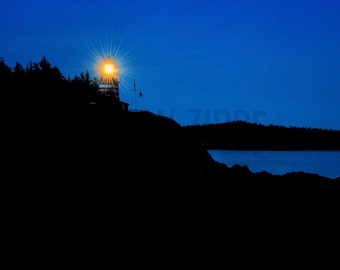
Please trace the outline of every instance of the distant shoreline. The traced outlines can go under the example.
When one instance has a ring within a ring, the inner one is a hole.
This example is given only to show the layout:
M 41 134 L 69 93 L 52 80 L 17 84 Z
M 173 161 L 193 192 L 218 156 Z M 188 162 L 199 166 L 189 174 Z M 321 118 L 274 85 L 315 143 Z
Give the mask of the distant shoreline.
M 340 177 L 340 169 L 338 165 L 340 162 L 340 151 L 318 151 L 309 150 L 307 151 L 283 151 L 249 150 L 236 150 L 212 149 L 211 150 L 207 150 L 213 158 L 215 160 L 229 166 L 236 164 L 241 165 L 247 165 L 252 172 L 268 171 L 273 174 L 277 174 L 282 175 L 289 172 L 296 171 L 301 171 L 309 173 L 315 173 L 319 175 L 333 179 Z
M 200 141 L 203 146 L 207 149 L 243 150 L 290 151 L 299 150 L 297 151 L 309 150 L 318 151 L 316 150 L 340 151 L 340 131 L 336 130 L 330 130 L 311 128 L 288 127 L 271 125 L 267 126 L 260 124 L 249 123 L 244 121 L 236 121 L 234 122 L 228 122 L 220 124 L 216 124 L 189 126 L 183 127 L 184 131 L 191 137 Z

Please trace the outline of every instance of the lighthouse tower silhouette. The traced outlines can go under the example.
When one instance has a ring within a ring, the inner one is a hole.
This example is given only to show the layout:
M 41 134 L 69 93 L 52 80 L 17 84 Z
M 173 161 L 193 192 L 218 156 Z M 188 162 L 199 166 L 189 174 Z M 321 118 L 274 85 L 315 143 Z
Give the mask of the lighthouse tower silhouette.
M 99 66 L 100 82 L 99 86 L 99 90 L 103 95 L 114 98 L 118 101 L 120 101 L 119 92 L 119 82 L 118 74 L 119 70 L 116 61 L 114 61 L 114 59 L 109 56 L 106 56 L 108 57 L 100 61 Z
M 112 57 L 108 56 L 100 61 L 97 67 L 100 78 L 99 88 L 98 90 L 102 97 L 103 96 L 102 102 L 110 106 L 114 106 L 114 108 L 120 111 L 128 111 L 129 104 L 120 100 L 119 89 L 119 85 L 120 81 L 118 76 L 119 70 L 118 65 L 116 61 L 114 61 L 114 54 Z

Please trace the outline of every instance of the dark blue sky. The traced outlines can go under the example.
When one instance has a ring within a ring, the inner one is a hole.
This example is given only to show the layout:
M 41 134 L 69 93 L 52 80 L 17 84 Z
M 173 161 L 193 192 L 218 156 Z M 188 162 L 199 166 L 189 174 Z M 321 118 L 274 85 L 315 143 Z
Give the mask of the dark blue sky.
M 239 120 L 277 125 L 334 129 L 340 130 L 340 0 L 213 0 L 209 1 L 197 0 L 61 0 L 57 1 L 27 0 L 2 0 L 0 14 L 0 55 L 10 67 L 14 67 L 16 61 L 26 66 L 30 61 L 39 62 L 44 55 L 50 63 L 57 66 L 66 77 L 72 77 L 88 70 L 93 77 L 98 76 L 95 72 L 95 65 L 99 58 L 114 51 L 120 65 L 121 99 L 130 103 L 131 108 L 144 109 L 170 117 L 183 125 L 211 123 Z M 135 98 L 133 87 L 134 80 L 144 96 Z

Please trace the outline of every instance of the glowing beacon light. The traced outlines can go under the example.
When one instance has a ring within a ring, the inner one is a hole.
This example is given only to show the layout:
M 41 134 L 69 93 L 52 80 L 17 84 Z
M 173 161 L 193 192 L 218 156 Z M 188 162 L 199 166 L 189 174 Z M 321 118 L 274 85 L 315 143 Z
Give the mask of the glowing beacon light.
M 112 59 L 108 56 L 108 57 L 100 61 L 98 65 L 98 72 L 100 76 L 100 80 L 99 91 L 108 96 L 113 96 L 117 98 L 118 101 L 119 99 L 119 84 L 118 73 L 119 71 L 117 63 Z
M 109 76 L 113 74 L 115 72 L 115 68 L 112 64 L 108 63 L 104 65 L 104 70 L 105 74 Z

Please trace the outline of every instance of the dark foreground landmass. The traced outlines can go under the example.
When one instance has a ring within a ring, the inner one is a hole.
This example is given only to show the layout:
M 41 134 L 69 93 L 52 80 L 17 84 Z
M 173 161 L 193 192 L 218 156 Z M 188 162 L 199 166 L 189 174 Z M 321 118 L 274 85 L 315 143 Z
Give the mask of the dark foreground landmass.
M 11 132 L 10 155 L 6 159 L 11 166 L 6 180 L 11 182 L 12 190 L 2 189 L 6 194 L 5 209 L 12 209 L 8 219 L 11 223 L 11 243 L 28 254 L 24 259 L 26 264 L 36 260 L 42 263 L 55 265 L 69 263 L 99 266 L 104 258 L 125 263 L 152 264 L 178 264 L 183 256 L 189 261 L 195 253 L 212 263 L 207 255 L 239 262 L 243 260 L 268 260 L 267 256 L 281 264 L 281 260 L 287 263 L 286 249 L 292 250 L 300 256 L 301 248 L 315 242 L 325 247 L 325 238 L 333 237 L 334 225 L 332 217 L 337 217 L 331 197 L 336 198 L 339 190 L 339 179 L 333 180 L 309 173 L 292 173 L 281 176 L 264 173 L 253 173 L 246 167 L 237 166 L 229 167 L 214 161 L 198 140 L 189 136 L 180 125 L 171 119 L 146 112 L 134 113 L 130 112 L 118 113 L 108 108 L 92 107 L 67 109 L 63 106 L 56 110 L 46 110 L 43 115 L 38 107 L 38 113 L 20 114 L 12 126 Z M 196 256 L 192 260 L 202 262 Z
M 31 179 L 44 179 L 43 183 L 52 188 L 64 190 L 83 190 L 101 192 L 117 192 L 121 189 L 131 194 L 137 192 L 136 196 L 145 193 L 157 194 L 190 195 L 190 192 L 203 192 L 205 196 L 215 192 L 223 196 L 238 196 L 246 198 L 266 196 L 270 197 L 296 195 L 332 194 L 339 191 L 339 178 L 331 179 L 306 172 L 293 172 L 282 175 L 273 175 L 267 172 L 254 173 L 249 170 L 247 166 L 229 166 L 216 162 L 201 143 L 200 139 L 188 133 L 176 122 L 172 119 L 147 112 L 117 112 L 108 107 L 93 106 L 91 106 L 64 111 L 32 117 L 31 116 L 22 123 L 17 122 L 17 134 L 27 134 L 24 138 L 20 138 L 15 147 L 17 151 L 16 158 L 17 165 L 24 165 L 25 172 L 32 174 L 28 181 L 32 183 Z
M 139 112 L 119 111 L 107 102 L 92 105 L 90 101 L 96 96 L 97 86 L 90 81 L 88 74 L 66 80 L 56 67 L 52 67 L 45 58 L 40 63 L 32 63 L 25 70 L 18 62 L 13 71 L 1 60 L 1 83 L 4 87 L 3 95 L 5 114 L 3 125 L 5 131 L 2 139 L 5 146 L 3 167 L 8 170 L 6 174 L 9 180 L 3 182 L 15 188 L 15 193 L 40 199 L 41 204 L 50 198 L 56 204 L 66 202 L 100 203 L 101 207 L 111 204 L 101 200 L 119 200 L 116 202 L 134 202 L 138 205 L 147 202 L 154 206 L 163 201 L 170 205 L 182 202 L 215 202 L 215 206 L 222 205 L 231 200 L 245 203 L 250 206 L 259 201 L 284 203 L 293 198 L 308 197 L 318 199 L 331 197 L 339 192 L 339 178 L 331 179 L 306 172 L 293 172 L 280 176 L 265 172 L 255 173 L 250 171 L 247 166 L 229 166 L 216 162 L 207 151 L 205 137 L 181 126 L 172 119 L 148 112 Z M 229 134 L 239 134 L 239 129 L 229 129 Z M 255 137 L 259 138 L 259 131 Z M 246 142 L 249 138 L 241 141 Z
M 202 262 L 196 255 L 205 259 L 210 269 L 216 256 L 236 263 L 273 262 L 282 265 L 293 252 L 300 258 L 307 249 L 300 247 L 312 244 L 317 253 L 328 245 L 324 239 L 333 239 L 337 227 L 333 221 L 337 219 L 340 179 L 330 179 L 306 172 L 294 172 L 279 176 L 267 172 L 253 173 L 245 166 L 228 166 L 214 161 L 198 136 L 188 132 L 172 119 L 147 112 L 119 112 L 107 104 L 90 106 L 88 95 L 84 95 L 88 85 L 86 76 L 72 81 L 62 80 L 59 73 L 42 61 L 39 67 L 34 65 L 25 71 L 18 65 L 12 81 L 10 74 L 2 81 L 8 91 L 3 90 L 2 155 L 2 172 L 1 191 L 3 206 L 4 237 L 9 239 L 5 245 L 5 250 L 11 259 L 11 263 L 22 262 L 26 265 L 67 265 L 83 263 L 97 269 L 103 258 L 110 258 L 109 264 L 115 264 L 117 256 L 125 264 L 132 263 L 154 265 L 182 264 L 182 258 Z M 335 242 L 330 247 L 334 250 Z

